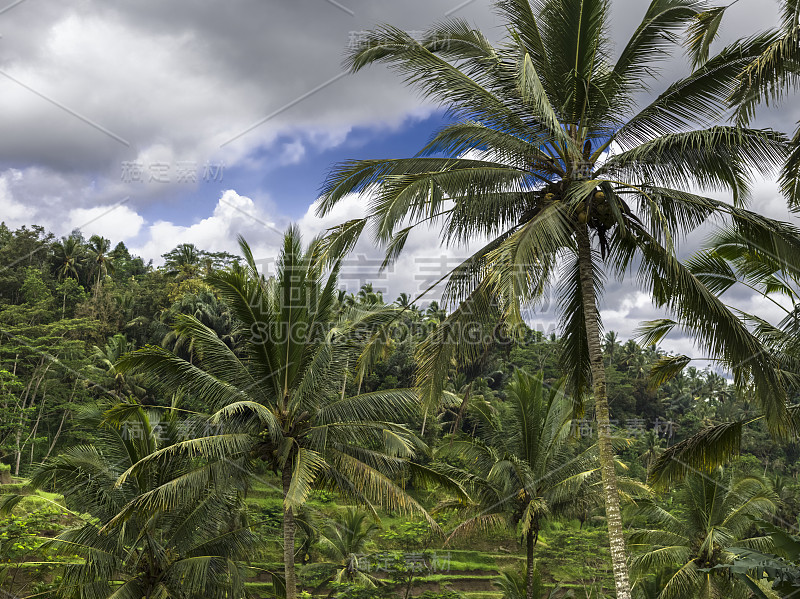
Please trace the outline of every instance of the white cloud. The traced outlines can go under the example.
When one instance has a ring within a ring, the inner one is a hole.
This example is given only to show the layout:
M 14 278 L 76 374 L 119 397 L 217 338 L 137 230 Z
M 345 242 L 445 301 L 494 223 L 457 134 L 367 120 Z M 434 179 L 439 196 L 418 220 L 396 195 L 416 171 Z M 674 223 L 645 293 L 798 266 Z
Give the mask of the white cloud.
M 144 218 L 129 207 L 123 204 L 107 206 L 98 206 L 90 208 L 76 208 L 69 211 L 66 221 L 68 230 L 80 229 L 86 237 L 96 234 L 107 237 L 113 236 L 115 242 L 120 241 L 128 242 L 139 234 L 142 226 L 145 222 Z
M 282 166 L 291 165 L 299 163 L 302 160 L 306 153 L 305 146 L 301 140 L 296 140 L 283 145 L 279 161 Z
M 1 219 L 9 228 L 15 228 L 25 224 L 31 224 L 31 207 L 27 206 L 20 202 L 16 201 L 9 187 L 8 180 L 4 176 L 0 178 L 0 209 Z
M 225 190 L 214 209 L 212 215 L 188 226 L 178 225 L 161 219 L 148 226 L 144 240 L 134 245 L 134 251 L 147 259 L 153 259 L 156 264 L 162 263 L 160 256 L 181 243 L 193 243 L 201 249 L 209 251 L 227 251 L 239 255 L 237 236 L 242 235 L 248 240 L 256 256 L 274 256 L 280 240 L 281 230 L 256 204 L 251 198 L 240 195 L 234 190 Z

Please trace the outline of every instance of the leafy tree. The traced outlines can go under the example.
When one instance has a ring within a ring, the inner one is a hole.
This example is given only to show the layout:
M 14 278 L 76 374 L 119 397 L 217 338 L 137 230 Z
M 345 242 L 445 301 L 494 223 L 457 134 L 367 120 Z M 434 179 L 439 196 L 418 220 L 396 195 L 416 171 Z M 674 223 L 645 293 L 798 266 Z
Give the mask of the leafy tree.
M 490 240 L 449 273 L 444 297 L 463 301 L 421 349 L 420 375 L 426 402 L 437 401 L 455 355 L 482 351 L 460 335 L 480 323 L 491 331 L 500 315 L 512 329 L 524 322 L 522 307 L 543 303 L 551 287 L 562 316 L 563 363 L 569 367 L 569 383 L 578 397 L 592 386 L 597 421 L 607 517 L 618 599 L 630 599 L 624 540 L 615 475 L 598 304 L 606 274 L 620 278 L 633 269 L 637 281 L 675 320 L 663 319 L 649 328 L 648 344 L 680 325 L 742 383 L 753 380 L 773 431 L 787 431 L 786 396 L 771 356 L 738 318 L 683 266 L 675 253 L 675 240 L 710 219 L 727 219 L 736 230 L 795 264 L 799 246 L 794 228 L 741 208 L 754 172 L 767 173 L 788 157 L 787 139 L 777 132 L 723 124 L 742 69 L 769 47 L 769 35 L 756 36 L 723 49 L 642 106 L 656 80 L 659 61 L 679 51 L 680 31 L 702 16 L 703 5 L 693 0 L 652 0 L 632 37 L 614 54 L 609 33 L 611 3 L 605 0 L 497 0 L 494 5 L 509 33 L 499 48 L 466 22 L 452 18 L 428 30 L 421 40 L 389 25 L 373 31 L 350 53 L 349 64 L 355 72 L 376 62 L 385 62 L 425 95 L 442 104 L 456 118 L 413 158 L 348 161 L 332 170 L 317 210 L 326 215 L 348 194 L 375 190 L 369 216 L 345 223 L 331 233 L 328 251 L 334 256 L 351 247 L 369 221 L 378 240 L 387 244 L 387 261 L 399 255 L 413 227 L 440 224 L 443 242 L 458 244 L 483 235 Z M 696 188 L 731 192 L 733 204 L 688 191 Z
M 403 426 L 394 422 L 414 413 L 418 406 L 415 394 L 405 389 L 346 396 L 345 373 L 351 366 L 369 359 L 376 334 L 395 316 L 396 308 L 381 306 L 366 309 L 358 306 L 337 315 L 335 306 L 338 265 L 327 276 L 317 262 L 318 242 L 303 252 L 298 231 L 292 227 L 286 232 L 276 275 L 267 281 L 259 272 L 248 245 L 239 240 L 247 265 L 213 273 L 207 280 L 232 311 L 244 340 L 241 356 L 232 350 L 216 333 L 193 315 L 178 315 L 175 329 L 192 343 L 193 361 L 188 361 L 160 347 L 148 346 L 119 360 L 118 371 L 151 375 L 163 389 L 182 390 L 199 397 L 217 410 L 213 418 L 231 428 L 227 433 L 181 442 L 163 452 L 197 452 L 226 461 L 233 461 L 245 472 L 251 468 L 253 456 L 281 474 L 284 509 L 283 531 L 285 576 L 288 599 L 296 598 L 295 545 L 295 516 L 315 487 L 339 491 L 342 497 L 372 509 L 373 502 L 395 509 L 423 509 L 392 479 L 411 468 L 421 475 L 433 476 L 432 472 L 408 462 L 415 449 L 415 437 Z M 157 505 L 171 505 L 180 500 L 176 494 L 164 493 Z
M 748 586 L 756 599 L 766 599 L 767 595 L 761 586 L 753 584 L 753 580 L 759 581 L 765 576 L 772 581 L 772 589 L 783 597 L 791 597 L 800 591 L 800 538 L 768 522 L 756 521 L 757 525 L 769 533 L 775 553 L 766 553 L 746 547 L 733 548 L 729 549 L 735 556 L 732 564 L 724 564 L 716 567 L 729 571 L 742 582 Z
M 691 474 L 676 492 L 677 507 L 670 512 L 654 503 L 641 502 L 636 513 L 647 521 L 645 526 L 634 530 L 630 537 L 630 547 L 638 553 L 632 559 L 632 571 L 643 578 L 653 574 L 664 573 L 665 578 L 658 599 L 682 599 L 689 596 L 699 599 L 749 597 L 749 587 L 737 581 L 726 571 L 716 566 L 732 563 L 734 558 L 733 547 L 747 547 L 761 551 L 773 547 L 769 536 L 752 536 L 752 516 L 762 517 L 774 513 L 776 507 L 774 494 L 765 481 L 754 476 L 734 476 L 720 468 L 710 476 L 702 473 Z
M 164 334 L 158 344 L 187 359 L 191 359 L 193 352 L 190 338 L 182 337 L 178 331 L 169 326 L 179 314 L 189 314 L 214 331 L 221 340 L 232 349 L 236 349 L 237 344 L 231 312 L 226 304 L 220 300 L 212 290 L 209 289 L 196 294 L 185 294 L 160 315 L 159 319 L 163 325 Z
M 6 227 L 4 223 L 0 223 L 0 264 L 4 265 L 0 273 L 0 301 L 4 304 L 17 304 L 21 302 L 20 291 L 25 277 L 26 269 L 31 267 L 49 275 L 50 270 L 46 266 L 50 260 L 48 249 L 52 243 L 53 235 L 45 231 L 43 227 L 36 225 L 29 228 L 24 226 L 12 232 Z
M 559 387 L 544 391 L 541 375 L 534 376 L 517 370 L 508 389 L 506 402 L 510 404 L 510 417 L 503 423 L 492 413 L 479 413 L 483 421 L 483 426 L 476 439 L 458 438 L 443 442 L 436 455 L 441 458 L 462 458 L 471 468 L 452 474 L 474 488 L 474 495 L 478 500 L 471 510 L 476 512 L 453 531 L 452 535 L 506 523 L 519 528 L 527 551 L 527 599 L 536 597 L 534 549 L 543 523 L 547 519 L 568 513 L 576 503 L 576 497 L 587 490 L 587 482 L 597 471 L 595 447 L 573 456 L 568 450 L 567 443 L 571 430 L 573 406 Z

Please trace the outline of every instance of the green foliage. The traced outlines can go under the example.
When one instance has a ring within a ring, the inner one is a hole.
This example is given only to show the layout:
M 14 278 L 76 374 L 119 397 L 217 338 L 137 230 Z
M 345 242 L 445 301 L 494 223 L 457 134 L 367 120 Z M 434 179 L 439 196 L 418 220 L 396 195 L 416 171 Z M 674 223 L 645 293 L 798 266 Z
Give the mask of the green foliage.
M 315 489 L 310 493 L 309 498 L 311 500 L 323 504 L 330 504 L 335 500 L 336 496 L 333 492 L 323 489 Z
M 636 553 L 631 568 L 642 578 L 653 575 L 663 575 L 663 585 L 659 599 L 681 599 L 689 596 L 706 599 L 722 596 L 748 598 L 751 585 L 745 581 L 731 578 L 726 571 L 717 567 L 733 564 L 735 556 L 734 546 L 763 551 L 772 547 L 772 539 L 754 530 L 751 518 L 771 515 L 776 511 L 775 495 L 766 481 L 756 476 L 733 475 L 720 469 L 711 475 L 696 472 L 688 476 L 685 484 L 676 491 L 680 507 L 668 510 L 652 502 L 640 502 L 635 511 L 637 517 L 641 519 L 641 527 L 631 533 L 630 546 Z M 751 583 L 757 582 L 757 578 L 750 578 Z

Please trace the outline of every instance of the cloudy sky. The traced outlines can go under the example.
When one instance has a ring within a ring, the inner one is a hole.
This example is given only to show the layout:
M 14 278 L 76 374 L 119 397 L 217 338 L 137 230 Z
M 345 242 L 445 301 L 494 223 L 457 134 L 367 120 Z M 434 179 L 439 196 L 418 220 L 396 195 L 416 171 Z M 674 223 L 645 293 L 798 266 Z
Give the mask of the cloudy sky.
M 467 18 L 494 39 L 504 33 L 487 0 L 235 0 L 222 4 L 186 0 L 123 2 L 18 0 L 0 8 L 0 106 L 4 131 L 0 138 L 0 219 L 10 226 L 38 223 L 61 236 L 78 227 L 87 235 L 99 233 L 158 263 L 162 254 L 181 242 L 193 242 L 203 249 L 236 251 L 236 235 L 242 233 L 264 258 L 273 257 L 280 230 L 297 221 L 308 236 L 361 213 L 364 201 L 354 197 L 323 220 L 314 217 L 313 202 L 331 164 L 349 158 L 398 157 L 414 154 L 444 121 L 437 107 L 424 103 L 387 70 L 377 67 L 355 75 L 344 75 L 341 64 L 346 47 L 363 31 L 383 22 L 416 32 L 445 17 Z M 376 284 L 393 297 L 402 291 L 415 292 L 465 250 L 439 248 L 434 233 L 423 233 L 410 241 L 405 257 Z M 611 285 L 605 297 L 604 325 L 628 337 L 641 320 L 657 317 L 647 297 L 628 285 Z M 730 40 L 778 22 L 774 0 L 742 0 L 730 11 L 724 34 Z M 612 35 L 624 41 L 647 8 L 644 0 L 616 0 Z M 754 203 L 770 216 L 789 217 L 771 182 L 762 182 L 755 191 Z M 375 250 L 363 243 L 352 271 L 351 287 L 374 271 Z M 764 123 L 787 131 L 800 116 L 800 108 L 785 106 L 762 117 Z M 742 292 L 734 299 L 741 308 L 764 312 L 771 305 Z M 678 55 L 665 71 L 666 76 L 685 70 L 685 59 Z M 687 350 L 687 341 L 676 339 L 671 347 Z M 702 239 L 696 234 L 685 247 L 694 248 Z

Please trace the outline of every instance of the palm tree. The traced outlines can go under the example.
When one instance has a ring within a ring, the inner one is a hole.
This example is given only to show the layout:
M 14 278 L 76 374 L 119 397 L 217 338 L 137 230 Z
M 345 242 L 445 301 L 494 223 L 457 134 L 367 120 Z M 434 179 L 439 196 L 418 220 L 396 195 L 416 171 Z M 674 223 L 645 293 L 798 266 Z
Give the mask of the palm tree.
M 376 304 L 383 304 L 383 299 L 382 292 L 376 291 L 371 283 L 365 283 L 360 288 L 356 296 L 359 302 L 369 305 Z
M 336 568 L 333 574 L 325 580 L 324 584 L 331 581 L 339 583 L 346 582 L 353 583 L 368 587 L 374 587 L 380 580 L 369 574 L 370 564 L 361 562 L 365 559 L 365 553 L 367 545 L 373 536 L 380 528 L 369 513 L 352 508 L 348 508 L 343 514 L 327 523 L 321 531 L 319 546 L 321 552 Z
M 94 346 L 90 358 L 93 362 L 88 367 L 89 372 L 100 380 L 104 386 L 111 387 L 122 400 L 134 397 L 141 399 L 148 393 L 141 385 L 141 376 L 132 375 L 127 376 L 117 370 L 116 364 L 122 356 L 134 350 L 135 346 L 127 340 L 123 334 L 117 334 L 107 340 L 105 347 Z
M 613 365 L 621 347 L 617 333 L 613 331 L 609 331 L 605 336 L 603 342 L 603 350 L 609 361 L 609 365 Z
M 244 560 L 249 557 L 256 541 L 248 526 L 244 502 L 224 469 L 216 468 L 217 484 L 185 489 L 180 503 L 167 510 L 150 504 L 144 499 L 155 490 L 193 472 L 197 461 L 173 454 L 138 471 L 136 476 L 123 477 L 126 470 L 176 440 L 180 422 L 175 411 L 167 411 L 160 416 L 147 412 L 137 404 L 127 403 L 112 408 L 114 425 L 104 420 L 98 408 L 85 408 L 81 420 L 92 429 L 94 443 L 77 445 L 45 463 L 31 478 L 31 486 L 62 494 L 66 505 L 81 523 L 45 543 L 48 552 L 68 558 L 51 565 L 64 569 L 53 594 L 60 599 L 92 599 L 127 597 L 178 599 L 208 597 L 223 598 L 244 596 Z M 10 508 L 20 498 L 5 498 L 5 510 Z
M 458 437 L 443 443 L 436 456 L 440 458 L 460 458 L 470 465 L 469 470 L 448 472 L 471 486 L 478 501 L 470 509 L 476 513 L 453 530 L 452 537 L 475 529 L 501 525 L 519 526 L 526 546 L 527 562 L 527 599 L 533 599 L 536 586 L 534 551 L 542 524 L 547 519 L 568 513 L 576 504 L 576 497 L 587 490 L 585 484 L 597 471 L 595 446 L 573 457 L 567 446 L 571 430 L 573 405 L 558 386 L 547 392 L 543 389 L 542 374 L 533 376 L 517 369 L 509 386 L 506 400 L 511 413 L 504 426 L 496 414 L 488 410 L 477 410 L 475 415 L 481 422 L 475 438 Z
M 503 593 L 503 599 L 526 599 L 528 596 L 529 583 L 528 578 L 521 576 L 515 572 L 502 572 L 496 583 Z M 574 591 L 570 589 L 565 592 L 560 585 L 557 585 L 545 595 L 545 587 L 541 580 L 538 567 L 535 572 L 534 581 L 534 597 L 546 599 L 556 599 L 557 596 L 561 599 L 575 599 Z
M 412 433 L 394 419 L 408 418 L 418 410 L 417 395 L 409 390 L 392 390 L 346 396 L 347 368 L 366 368 L 382 338 L 380 332 L 394 317 L 398 309 L 384 306 L 357 306 L 337 313 L 336 298 L 338 264 L 327 275 L 318 264 L 319 243 L 314 241 L 304 253 L 298 229 L 291 228 L 286 232 L 276 275 L 267 281 L 259 272 L 247 243 L 239 239 L 246 264 L 213 273 L 207 281 L 228 305 L 237 322 L 236 332 L 245 340 L 238 354 L 194 315 L 178 315 L 175 329 L 192 343 L 192 363 L 160 347 L 148 346 L 121 359 L 117 368 L 122 372 L 142 372 L 154 378 L 165 388 L 175 391 L 182 389 L 216 409 L 213 419 L 230 427 L 230 432 L 181 442 L 164 451 L 198 453 L 227 462 L 234 461 L 246 475 L 256 458 L 280 474 L 284 504 L 283 538 L 287 599 L 296 598 L 295 545 L 295 516 L 315 487 L 335 490 L 347 500 L 367 507 L 373 514 L 376 503 L 393 510 L 416 510 L 427 516 L 424 510 L 394 482 L 394 477 L 409 469 L 420 476 L 435 477 L 435 473 L 409 462 L 417 443 Z M 165 492 L 163 501 L 177 501 L 177 496 Z
M 753 119 L 759 104 L 778 104 L 800 86 L 800 79 L 798 75 L 800 62 L 800 4 L 795 0 L 780 0 L 780 21 L 778 27 L 763 34 L 768 42 L 760 52 L 743 69 L 739 76 L 739 83 L 730 96 L 731 103 L 736 109 L 737 120 L 744 125 Z M 792 140 L 792 150 L 782 170 L 779 181 L 783 192 L 788 196 L 791 206 L 796 208 L 800 200 L 800 122 L 798 122 Z M 707 43 L 696 45 L 695 60 L 700 63 L 707 56 L 708 44 L 714 36 L 703 35 L 704 31 L 716 32 L 729 5 L 711 10 L 695 24 L 695 29 Z
M 89 240 L 87 246 L 87 253 L 88 259 L 91 264 L 91 271 L 95 277 L 95 296 L 99 293 L 101 283 L 109 273 L 114 271 L 113 263 L 110 257 L 111 244 L 110 240 L 98 235 L 92 235 Z
M 750 476 L 734 476 L 720 468 L 710 476 L 699 472 L 689 475 L 682 487 L 675 493 L 676 509 L 669 511 L 653 503 L 642 503 L 637 509 L 638 515 L 646 520 L 647 527 L 634 530 L 630 537 L 630 549 L 640 552 L 632 559 L 632 571 L 643 578 L 653 574 L 662 574 L 665 580 L 657 599 L 680 599 L 687 597 L 702 599 L 749 597 L 749 586 L 739 583 L 726 569 L 716 567 L 731 563 L 736 555 L 729 550 L 738 546 L 762 551 L 771 547 L 769 536 L 749 536 L 753 526 L 752 518 L 774 514 L 776 507 L 774 494 L 762 478 Z
M 75 235 L 71 235 L 68 237 L 64 237 L 53 245 L 54 256 L 56 261 L 56 267 L 55 272 L 59 282 L 71 277 L 77 280 L 79 277 L 79 268 L 83 265 L 84 257 L 84 250 L 81 239 Z M 65 286 L 62 305 L 62 319 L 64 318 L 66 305 L 66 297 L 67 291 Z
M 197 275 L 200 270 L 203 256 L 196 246 L 190 243 L 178 244 L 176 248 L 163 256 L 166 258 L 165 267 L 167 274 L 180 276 L 182 278 L 189 278 Z M 212 270 L 207 264 L 207 273 Z
M 54 255 L 56 260 L 56 268 L 55 273 L 59 281 L 63 281 L 66 278 L 70 277 L 78 279 L 79 275 L 78 269 L 81 265 L 84 257 L 84 253 L 81 241 L 78 237 L 72 235 L 68 237 L 64 237 L 59 241 L 55 242 L 53 246 Z
M 238 350 L 238 340 L 234 334 L 234 325 L 230 311 L 227 305 L 223 302 L 210 290 L 203 290 L 195 294 L 185 294 L 159 315 L 160 328 L 162 332 L 160 345 L 191 361 L 193 350 L 191 344 L 191 339 L 182 337 L 175 329 L 169 326 L 178 314 L 191 314 L 202 323 L 214 331 L 223 342 L 235 350 Z
M 699 345 L 733 372 L 736 382 L 754 381 L 774 433 L 788 429 L 784 390 L 773 359 L 741 321 L 682 265 L 675 252 L 675 240 L 709 220 L 727 219 L 736 229 L 775 253 L 796 261 L 800 247 L 793 228 L 742 208 L 753 172 L 768 172 L 787 157 L 787 140 L 776 132 L 722 124 L 741 70 L 769 45 L 769 36 L 761 35 L 725 48 L 644 105 L 640 103 L 657 81 L 658 61 L 681 52 L 678 33 L 697 18 L 703 7 L 693 0 L 652 0 L 643 20 L 613 61 L 608 28 L 611 8 L 608 0 L 495 0 L 495 6 L 509 34 L 497 48 L 466 22 L 452 18 L 430 29 L 421 40 L 388 25 L 367 34 L 347 60 L 355 72 L 375 62 L 385 62 L 425 95 L 442 104 L 455 119 L 413 158 L 349 161 L 334 168 L 325 184 L 317 212 L 327 214 L 349 193 L 374 192 L 369 216 L 342 224 L 330 233 L 328 252 L 334 256 L 350 248 L 367 225 L 387 247 L 387 260 L 398 256 L 413 227 L 439 224 L 443 242 L 454 245 L 482 235 L 490 240 L 446 275 L 445 298 L 462 303 L 420 348 L 420 383 L 426 403 L 438 400 L 451 364 L 458 354 L 481 351 L 459 334 L 482 322 L 492 331 L 499 313 L 512 331 L 524 322 L 522 307 L 538 304 L 553 287 L 561 313 L 564 356 L 571 388 L 579 398 L 591 384 L 598 427 L 606 509 L 618 599 L 630 599 L 624 540 L 614 466 L 598 304 L 605 274 L 619 278 L 634 270 L 637 282 L 671 315 L 650 332 L 649 343 L 678 326 L 694 334 Z M 733 204 L 688 191 L 698 188 L 730 191 Z
M 438 324 L 446 319 L 447 315 L 446 311 L 442 309 L 438 301 L 432 300 L 428 306 L 425 311 L 425 316 L 428 320 Z

